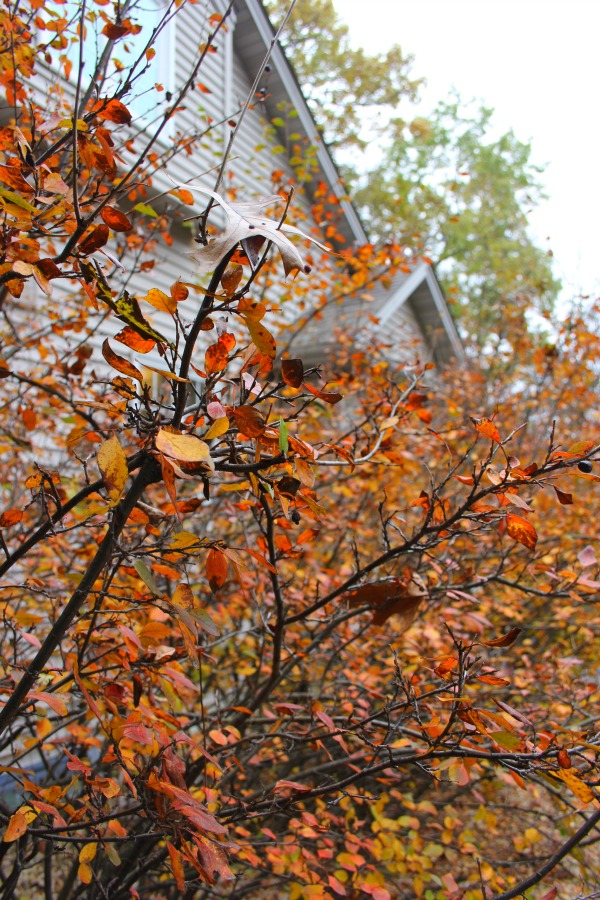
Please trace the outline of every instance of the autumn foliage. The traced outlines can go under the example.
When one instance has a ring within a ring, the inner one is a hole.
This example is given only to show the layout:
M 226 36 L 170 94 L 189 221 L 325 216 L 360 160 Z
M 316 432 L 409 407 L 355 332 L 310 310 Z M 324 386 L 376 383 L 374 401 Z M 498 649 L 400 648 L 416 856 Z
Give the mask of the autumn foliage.
M 290 328 L 283 301 L 315 316 L 315 297 L 343 298 L 408 266 L 401 247 L 343 249 L 329 221 L 328 246 L 306 221 L 297 229 L 289 187 L 263 201 L 229 195 L 219 172 L 216 187 L 160 181 L 172 160 L 216 139 L 211 127 L 156 143 L 228 28 L 227 16 L 211 16 L 188 82 L 151 127 L 132 132 L 128 80 L 98 82 L 96 91 L 70 75 L 87 8 L 29 1 L 1 10 L 0 81 L 9 111 L 0 132 L 1 552 L 0 867 L 0 897 L 119 898 L 236 897 L 509 898 L 523 896 L 568 897 L 598 884 L 598 664 L 596 607 L 598 594 L 596 388 L 597 310 L 587 305 L 536 334 L 508 328 L 514 353 L 485 376 L 473 365 L 437 373 L 418 346 L 407 347 L 403 366 L 391 366 L 377 337 L 365 348 L 338 334 L 338 353 L 315 371 L 296 357 L 276 358 Z M 199 239 L 168 291 L 158 286 L 153 262 L 183 218 L 192 215 Z M 135 7 L 90 4 L 111 47 L 136 31 Z M 44 101 L 37 80 L 53 64 L 64 82 Z M 129 290 L 119 267 L 147 284 L 142 297 Z M 152 44 L 141 50 L 141 69 L 153 59 Z M 120 70 L 135 74 L 136 60 L 125 57 Z M 313 216 L 324 217 L 317 195 Z

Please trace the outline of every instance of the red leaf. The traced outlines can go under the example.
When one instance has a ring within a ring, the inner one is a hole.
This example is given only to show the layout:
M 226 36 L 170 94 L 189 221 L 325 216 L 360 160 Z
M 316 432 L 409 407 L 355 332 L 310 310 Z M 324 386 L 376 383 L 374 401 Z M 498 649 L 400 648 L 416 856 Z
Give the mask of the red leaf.
M 105 224 L 97 226 L 82 240 L 78 246 L 79 251 L 84 255 L 88 255 L 99 249 L 107 243 L 109 236 L 109 227 Z

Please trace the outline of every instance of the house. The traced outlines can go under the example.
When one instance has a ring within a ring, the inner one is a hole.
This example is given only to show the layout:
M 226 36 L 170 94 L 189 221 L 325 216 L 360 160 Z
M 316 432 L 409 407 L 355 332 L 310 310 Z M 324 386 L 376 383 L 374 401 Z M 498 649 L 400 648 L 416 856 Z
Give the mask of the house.
M 133 0 L 125 12 L 142 30 L 116 42 L 114 52 L 121 55 L 112 77 L 118 86 L 121 70 L 139 56 L 141 60 L 131 92 L 124 97 L 135 120 L 118 134 L 124 143 L 114 149 L 127 163 L 160 124 L 160 132 L 151 147 L 158 157 L 169 154 L 176 142 L 193 145 L 193 152 L 173 155 L 166 169 L 148 167 L 152 189 L 132 185 L 122 211 L 163 216 L 169 221 L 152 250 L 153 263 L 110 273 L 112 287 L 120 286 L 142 299 L 150 287 L 168 292 L 175 281 L 193 281 L 193 265 L 189 257 L 193 237 L 187 219 L 199 210 L 188 207 L 173 183 L 182 188 L 197 181 L 211 188 L 238 116 L 244 115 L 225 173 L 224 191 L 244 199 L 270 195 L 288 183 L 300 184 L 302 190 L 295 199 L 290 219 L 315 234 L 331 212 L 335 225 L 331 239 L 336 249 L 360 246 L 368 241 L 361 222 L 346 194 L 334 162 L 318 130 L 290 64 L 274 38 L 274 29 L 260 0 L 204 0 L 184 5 L 166 20 L 159 0 L 151 0 L 136 12 L 137 0 Z M 389 338 L 391 359 L 404 341 L 421 342 L 422 354 L 442 366 L 465 355 L 432 267 L 420 262 L 411 271 L 398 274 L 389 287 L 355 293 L 340 306 L 329 304 L 306 324 L 307 312 L 288 303 L 282 316 L 289 329 L 299 324 L 293 352 L 316 364 L 326 360 L 332 349 L 327 337 L 344 321 L 362 325 L 357 331 L 358 343 L 380 333 Z M 79 45 L 74 37 L 68 47 L 57 50 L 52 42 L 45 66 L 36 76 L 38 89 L 51 97 L 62 91 L 72 103 L 74 97 L 73 72 L 79 69 Z M 90 23 L 81 61 L 84 65 L 83 90 L 92 97 L 95 88 L 91 75 L 101 55 L 106 28 L 118 27 L 97 15 L 94 34 Z M 205 46 L 216 16 L 226 15 L 226 23 L 193 79 L 194 88 L 171 115 L 179 90 L 191 76 L 200 48 Z M 172 333 L 173 323 L 165 313 L 151 311 L 152 320 L 163 335 Z M 101 263 L 107 267 L 115 259 L 122 236 L 112 235 Z M 79 8 L 75 0 L 67 0 L 65 18 L 56 22 L 51 37 L 71 15 L 71 29 Z M 144 48 L 154 32 L 155 59 L 146 61 Z M 113 337 L 119 323 L 99 326 L 98 335 Z M 333 208 L 328 211 L 327 200 L 318 200 L 319 213 L 315 221 L 315 202 L 318 193 L 334 198 Z M 128 145 L 135 138 L 135 150 Z

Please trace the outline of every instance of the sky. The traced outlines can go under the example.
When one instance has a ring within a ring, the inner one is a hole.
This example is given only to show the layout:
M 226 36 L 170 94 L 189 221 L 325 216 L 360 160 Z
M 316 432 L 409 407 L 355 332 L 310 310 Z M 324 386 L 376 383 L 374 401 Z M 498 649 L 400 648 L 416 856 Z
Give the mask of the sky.
M 424 115 L 449 94 L 453 85 L 464 100 L 478 99 L 495 109 L 494 122 L 500 133 L 512 128 L 517 138 L 532 145 L 532 163 L 546 167 L 541 179 L 548 197 L 530 216 L 532 234 L 539 246 L 553 251 L 556 273 L 563 282 L 563 299 L 582 294 L 599 295 L 600 287 L 600 0 L 333 0 L 339 16 L 349 26 L 352 43 L 372 53 L 383 51 L 395 43 L 414 56 L 413 75 L 427 80 L 416 115 Z

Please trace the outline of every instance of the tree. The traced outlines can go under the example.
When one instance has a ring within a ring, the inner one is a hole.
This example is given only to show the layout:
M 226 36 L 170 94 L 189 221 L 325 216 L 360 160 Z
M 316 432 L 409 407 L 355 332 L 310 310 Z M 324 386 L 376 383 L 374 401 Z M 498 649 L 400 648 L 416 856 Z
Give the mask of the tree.
M 415 119 L 410 125 L 397 120 L 382 160 L 366 177 L 356 199 L 374 232 L 384 237 L 392 234 L 398 242 L 416 252 L 429 254 L 436 262 L 446 290 L 458 303 L 457 311 L 463 328 L 475 340 L 479 352 L 486 347 L 496 354 L 514 328 L 508 318 L 518 317 L 522 328 L 527 330 L 527 313 L 537 309 L 538 314 L 550 309 L 561 287 L 553 275 L 550 255 L 537 247 L 529 233 L 528 213 L 543 196 L 539 178 L 541 170 L 531 163 L 531 148 L 509 132 L 496 139 L 490 137 L 493 110 L 481 108 L 473 112 L 463 109 L 459 100 L 440 104 L 429 119 Z
M 1 133 L 3 330 L 0 480 L 2 664 L 0 897 L 110 898 L 373 896 L 481 897 L 481 881 L 507 899 L 546 877 L 591 879 L 598 812 L 594 605 L 598 590 L 591 459 L 599 452 L 592 415 L 582 436 L 579 415 L 594 385 L 594 366 L 587 365 L 583 390 L 576 372 L 599 344 L 591 318 L 569 321 L 548 353 L 521 361 L 522 392 L 492 420 L 477 393 L 479 376 L 461 372 L 433 391 L 423 361 L 393 372 L 377 346 L 352 353 L 353 367 L 336 388 L 291 358 L 274 371 L 275 341 L 267 325 L 278 279 L 297 270 L 307 298 L 332 283 L 342 297 L 388 262 L 390 275 L 407 262 L 398 248 L 363 248 L 330 261 L 314 245 L 312 273 L 280 208 L 231 200 L 203 186 L 168 187 L 185 206 L 196 195 L 201 234 L 195 261 L 202 285 L 178 279 L 168 294 L 154 285 L 138 303 L 119 283 L 119 269 L 99 266 L 99 250 L 155 277 L 156 242 L 181 209 L 148 207 L 162 164 L 215 135 L 178 136 L 162 156 L 148 131 L 131 136 L 127 100 L 133 71 L 119 60 L 117 81 L 94 80 L 99 90 L 81 105 L 83 82 L 55 94 L 60 116 L 41 102 L 35 79 L 56 50 L 68 65 L 68 24 L 47 5 L 3 10 L 2 82 L 16 113 Z M 522 437 L 531 368 L 541 385 L 535 409 L 571 414 L 574 443 L 553 433 Z M 163 392 L 152 390 L 139 362 L 150 345 L 162 353 Z M 125 38 L 136 26 L 122 7 L 120 16 L 101 25 L 109 42 Z M 100 325 L 117 320 L 125 352 L 93 339 Z M 218 47 L 228 17 L 214 17 L 197 65 Z M 29 22 L 52 24 L 48 46 L 35 46 Z M 159 306 L 171 320 L 164 335 L 145 310 Z M 211 235 L 208 203 L 220 207 L 222 231 Z M 576 847 L 578 871 L 556 869 Z M 338 419 L 342 393 L 354 398 Z M 82 33 L 85 6 L 72 22 Z M 524 791 L 515 817 L 515 785 Z
M 531 326 L 528 311 L 547 312 L 561 288 L 552 271 L 551 255 L 539 248 L 529 233 L 528 214 L 544 196 L 539 177 L 543 171 L 531 162 L 531 147 L 510 132 L 494 138 L 493 111 L 485 108 L 472 110 L 457 97 L 441 102 L 430 116 L 414 115 L 414 106 L 422 80 L 412 76 L 413 59 L 395 46 L 385 54 L 371 56 L 350 46 L 348 31 L 329 0 L 296 4 L 292 18 L 293 28 L 285 39 L 285 49 L 302 80 L 314 116 L 338 154 L 343 173 L 374 241 L 392 240 L 412 252 L 433 258 L 449 299 L 457 304 L 456 311 L 465 339 L 474 341 L 473 353 L 479 358 L 484 350 L 488 360 L 511 352 L 505 336 L 515 330 L 506 319 L 507 305 L 524 330 Z M 343 152 L 359 138 L 372 147 L 374 136 L 382 150 L 377 161 Z M 272 0 L 269 8 L 281 14 L 286 5 L 284 0 Z
M 369 55 L 362 48 L 354 49 L 350 44 L 348 27 L 338 18 L 331 0 L 298 0 L 292 12 L 290 28 L 283 33 L 282 45 L 293 65 L 305 95 L 329 145 L 343 150 L 355 145 L 364 149 L 368 142 L 364 135 L 365 116 L 372 117 L 374 122 L 380 120 L 381 132 L 385 129 L 386 114 L 397 108 L 401 100 L 415 100 L 420 81 L 411 77 L 412 58 L 404 54 L 397 44 L 383 54 Z M 290 5 L 283 0 L 270 0 L 266 5 L 275 22 L 284 15 Z

